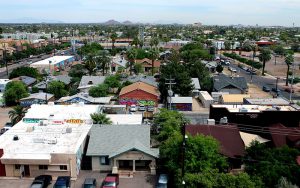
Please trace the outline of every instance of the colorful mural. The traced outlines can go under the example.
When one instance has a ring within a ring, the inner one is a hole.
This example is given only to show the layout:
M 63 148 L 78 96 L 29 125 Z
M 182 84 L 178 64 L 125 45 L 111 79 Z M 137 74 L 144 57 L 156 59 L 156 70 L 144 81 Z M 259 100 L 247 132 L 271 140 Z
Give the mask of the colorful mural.
M 123 105 L 127 105 L 129 106 L 133 105 L 137 105 L 141 106 L 139 105 L 150 106 L 154 106 L 156 105 L 155 101 L 149 100 L 144 100 L 128 99 L 120 99 L 119 102 L 119 104 Z
M 172 104 L 172 108 L 173 110 L 184 111 L 192 111 L 192 104 L 189 104 L 182 103 L 178 104 Z

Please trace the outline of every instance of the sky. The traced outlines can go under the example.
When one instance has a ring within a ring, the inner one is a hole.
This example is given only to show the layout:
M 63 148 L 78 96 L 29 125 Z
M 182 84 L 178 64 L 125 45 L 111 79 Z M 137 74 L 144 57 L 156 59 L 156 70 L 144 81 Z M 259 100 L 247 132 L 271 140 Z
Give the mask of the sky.
M 152 23 L 175 23 L 188 24 L 200 22 L 206 25 L 228 25 L 232 24 L 255 25 L 273 25 L 292 26 L 294 22 L 296 26 L 300 26 L 300 0 L 208 0 L 151 0 L 147 1 L 143 0 L 0 0 L 0 22 L 12 22 L 28 20 L 37 21 L 45 21 L 50 20 L 61 21 L 67 23 L 98 23 L 113 19 L 119 21 L 124 21 L 129 20 L 133 22 Z

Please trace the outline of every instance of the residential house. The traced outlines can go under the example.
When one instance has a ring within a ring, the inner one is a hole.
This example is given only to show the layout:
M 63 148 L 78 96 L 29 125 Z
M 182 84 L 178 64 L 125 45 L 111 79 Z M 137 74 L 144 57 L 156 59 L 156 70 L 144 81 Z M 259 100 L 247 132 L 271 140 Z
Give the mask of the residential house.
M 138 105 L 142 104 L 146 106 L 151 105 L 151 106 L 155 106 L 157 105 L 159 100 L 160 94 L 157 88 L 151 85 L 141 82 L 137 82 L 123 88 L 122 89 L 119 94 L 119 103 L 122 104 L 129 105 L 129 106 L 133 104 Z
M 92 157 L 92 171 L 109 171 L 113 173 L 121 173 L 124 171 L 132 173 L 139 171 L 147 171 L 152 174 L 156 174 L 156 160 L 159 155 L 159 148 L 151 148 L 150 141 L 150 127 L 143 125 L 93 125 L 92 130 L 91 128 L 90 138 L 86 155 Z
M 221 74 L 219 75 L 214 77 L 213 82 L 213 90 L 217 92 L 227 92 L 230 94 L 243 94 L 248 92 L 248 87 L 246 79 L 243 77 L 229 77 L 223 74 Z
M 145 58 L 140 60 L 139 59 L 134 62 L 137 64 L 141 64 L 144 70 L 142 71 L 146 72 L 151 73 L 152 69 L 152 60 L 148 59 L 149 58 Z M 160 65 L 161 67 L 161 62 L 159 60 L 155 60 L 154 63 L 154 67 L 156 70 L 156 72 L 159 71 Z
M 125 59 L 123 55 L 121 55 L 117 54 L 116 56 L 112 57 L 111 70 L 111 72 L 116 72 L 121 69 L 123 68 L 125 69 L 127 65 L 128 61 Z
M 0 79 L 0 94 L 2 91 L 3 93 L 5 89 L 7 84 L 12 81 L 8 79 Z
M 300 128 L 298 127 L 287 127 L 281 124 L 282 123 L 277 123 L 272 125 L 271 125 L 268 127 L 270 135 L 270 140 L 271 138 L 274 147 L 280 147 L 287 146 L 300 149 Z
M 30 94 L 30 96 L 25 98 L 20 99 L 20 105 L 24 107 L 29 107 L 34 104 L 47 104 L 48 102 L 52 102 L 56 99 L 54 99 L 54 95 L 49 93 L 32 93 L 34 94 Z
M 47 81 L 48 83 L 54 81 L 60 81 L 67 85 L 67 86 L 70 85 L 71 81 L 71 77 L 70 77 L 67 75 L 60 75 L 56 76 L 49 76 L 47 77 Z M 40 82 L 33 86 L 36 87 L 38 88 L 40 92 L 46 91 L 46 89 L 47 85 L 45 80 L 44 80 Z
M 245 146 L 242 139 L 241 138 L 238 127 L 234 125 L 187 125 L 185 128 L 186 133 L 192 135 L 192 136 L 199 135 L 210 136 L 216 139 L 220 144 L 220 153 L 229 158 L 229 160 L 231 163 L 231 168 L 238 168 L 242 165 L 241 159 L 245 154 Z
M 139 75 L 135 75 L 133 76 L 129 76 L 123 81 L 128 81 L 133 83 L 140 82 L 141 82 L 154 86 L 154 87 L 158 87 L 158 82 L 157 82 L 155 77 L 154 79 L 154 76 Z
M 80 91 L 81 92 L 86 92 L 84 93 L 88 92 L 91 87 L 96 86 L 100 84 L 103 84 L 105 80 L 106 77 L 104 76 L 83 76 L 81 80 L 78 88 Z
M 85 104 L 109 104 L 112 97 L 103 97 L 95 98 L 88 95 L 88 93 L 80 93 L 70 96 L 63 97 L 56 101 L 56 103 L 63 104 L 70 104 L 82 102 Z
M 36 81 L 36 79 L 32 77 L 26 76 L 22 76 L 18 77 L 11 79 L 15 81 L 20 81 L 24 83 L 27 87 L 32 86 Z
M 218 64 L 218 63 L 214 61 L 208 62 L 210 61 L 201 61 L 209 71 L 210 72 L 212 73 L 216 72 L 216 68 Z

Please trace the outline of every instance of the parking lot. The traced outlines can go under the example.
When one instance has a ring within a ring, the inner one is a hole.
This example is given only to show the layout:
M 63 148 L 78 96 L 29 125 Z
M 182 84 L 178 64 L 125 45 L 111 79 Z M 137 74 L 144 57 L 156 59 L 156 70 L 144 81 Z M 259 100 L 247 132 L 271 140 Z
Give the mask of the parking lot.
M 155 185 L 156 180 L 156 176 L 146 173 L 140 172 L 135 174 L 133 178 L 124 178 L 120 177 L 119 188 L 153 188 Z M 86 177 L 87 178 L 95 178 L 97 182 L 97 187 L 101 187 L 100 186 L 106 175 L 105 173 L 102 173 L 90 171 L 84 171 L 82 170 L 77 180 L 71 182 L 71 188 L 82 188 L 82 185 Z M 0 187 L 3 188 L 29 188 L 33 180 L 33 178 L 13 179 L 3 178 L 5 179 L 0 179 Z M 53 180 L 51 185 L 47 186 L 50 188 L 54 186 L 55 180 Z

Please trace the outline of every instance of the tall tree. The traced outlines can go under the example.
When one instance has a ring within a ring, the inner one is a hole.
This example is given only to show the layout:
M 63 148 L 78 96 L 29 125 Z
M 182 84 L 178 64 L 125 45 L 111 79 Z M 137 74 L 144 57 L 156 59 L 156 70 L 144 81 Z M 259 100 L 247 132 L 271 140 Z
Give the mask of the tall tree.
M 107 114 L 101 113 L 94 113 L 90 115 L 92 119 L 94 124 L 98 124 L 102 125 L 105 124 L 103 125 L 108 125 L 112 124 L 112 122 L 110 118 L 105 115 Z
M 27 111 L 24 107 L 20 106 L 14 106 L 16 107 L 12 107 L 14 108 L 8 112 L 9 116 L 9 118 L 10 118 L 13 125 L 14 125 L 20 121 L 22 120 L 22 119 L 25 115 Z
M 270 59 L 271 61 L 271 51 L 268 49 L 262 49 L 260 52 L 259 56 L 258 56 L 260 61 L 263 62 L 263 67 L 262 74 L 264 77 L 265 73 L 264 75 L 265 71 L 265 67 L 266 61 L 267 63 Z
M 239 35 L 238 37 L 239 45 L 239 54 L 240 56 L 243 48 L 243 45 L 245 38 L 243 35 Z
M 155 48 L 157 48 L 157 46 L 159 43 L 159 39 L 157 37 L 153 37 L 154 38 L 151 38 L 150 43 L 151 49 L 154 45 Z
M 103 77 L 105 75 L 105 71 L 107 72 L 108 67 L 110 63 L 110 58 L 108 53 L 106 52 L 108 51 L 103 50 L 101 51 L 99 51 L 99 52 L 95 58 L 95 60 L 97 67 L 101 67 Z
M 91 87 L 89 90 L 89 95 L 93 97 L 106 97 L 108 93 L 108 86 L 105 84 L 99 84 L 99 85 Z
M 112 41 L 112 49 L 116 48 L 115 47 L 115 42 L 117 38 L 117 34 L 115 33 L 116 32 L 112 33 L 110 37 Z
M 11 106 L 9 105 L 14 105 L 18 103 L 19 103 L 20 99 L 24 98 L 29 96 L 27 88 L 23 82 L 19 81 L 12 81 L 7 84 L 3 95 L 6 105 Z
M 155 49 L 151 49 L 149 52 L 149 57 L 151 60 L 152 64 L 152 68 L 151 73 L 152 71 L 152 77 L 154 74 L 154 65 L 155 59 L 156 61 L 159 56 L 159 52 Z
M 137 50 L 134 48 L 131 49 L 126 53 L 130 69 L 130 75 L 132 75 L 133 66 L 134 66 L 137 55 Z
M 289 53 L 285 55 L 285 62 L 287 66 L 286 81 L 286 86 L 288 86 L 288 77 L 290 73 L 290 67 L 293 63 L 294 62 L 294 58 L 292 54 Z
M 54 95 L 55 99 L 58 99 L 67 95 L 68 93 L 66 86 L 63 82 L 59 81 L 53 81 L 49 83 L 47 87 L 47 92 L 48 92 Z
M 96 63 L 95 59 L 96 59 L 94 55 L 90 54 L 89 54 L 86 59 L 85 62 L 85 68 L 87 69 L 90 76 L 95 72 L 96 68 Z

